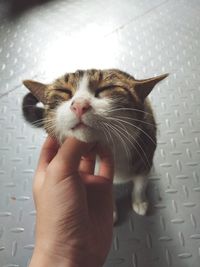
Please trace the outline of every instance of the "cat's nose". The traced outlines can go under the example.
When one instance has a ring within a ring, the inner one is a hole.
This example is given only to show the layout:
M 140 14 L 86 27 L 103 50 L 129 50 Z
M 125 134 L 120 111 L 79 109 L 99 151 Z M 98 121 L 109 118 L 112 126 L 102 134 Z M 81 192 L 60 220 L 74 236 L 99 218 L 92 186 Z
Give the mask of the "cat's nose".
M 80 99 L 82 100 L 76 99 L 78 100 L 74 100 L 71 104 L 71 107 L 70 107 L 72 111 L 76 114 L 76 116 L 80 118 L 83 114 L 87 112 L 91 107 L 90 102 L 87 100 Z

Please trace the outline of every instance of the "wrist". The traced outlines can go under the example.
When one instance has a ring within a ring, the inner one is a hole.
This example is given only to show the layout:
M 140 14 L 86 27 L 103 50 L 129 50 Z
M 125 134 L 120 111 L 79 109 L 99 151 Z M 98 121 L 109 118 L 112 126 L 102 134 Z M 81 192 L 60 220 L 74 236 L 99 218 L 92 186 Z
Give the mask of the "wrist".
M 34 251 L 31 259 L 29 267 L 65 267 L 79 267 L 75 265 L 68 260 L 64 258 L 53 255 L 49 255 L 42 252 L 38 252 L 37 250 L 35 251 Z
M 81 260 L 78 256 L 74 257 L 72 254 L 68 259 L 67 254 L 66 257 L 63 257 L 59 255 L 55 255 L 54 253 L 46 253 L 45 251 L 37 249 L 35 249 L 32 256 L 29 266 L 30 267 L 76 267 L 82 267 L 80 266 L 89 267 L 101 267 L 104 265 L 98 264 L 97 265 L 96 261 L 92 263 L 90 257 L 85 257 L 88 259 L 86 260 Z

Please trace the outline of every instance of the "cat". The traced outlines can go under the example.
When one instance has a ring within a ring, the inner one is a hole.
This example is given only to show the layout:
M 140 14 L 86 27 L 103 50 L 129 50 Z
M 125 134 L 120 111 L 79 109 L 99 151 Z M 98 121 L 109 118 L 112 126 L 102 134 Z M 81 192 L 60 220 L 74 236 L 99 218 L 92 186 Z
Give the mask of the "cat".
M 148 202 L 145 193 L 148 179 L 147 176 L 152 166 L 153 158 L 157 143 L 156 134 L 157 129 L 155 120 L 151 106 L 147 97 L 156 84 L 168 76 L 168 74 L 143 80 L 137 80 L 132 76 L 120 70 L 116 69 L 98 70 L 93 69 L 89 70 L 78 70 L 73 73 L 68 73 L 49 84 L 43 84 L 39 82 L 30 80 L 23 81 L 23 83 L 31 92 L 24 97 L 23 104 L 23 112 L 25 119 L 36 126 L 43 127 L 49 135 L 56 137 L 61 144 L 67 136 L 73 136 L 78 139 L 87 142 L 98 142 L 108 146 L 113 154 L 115 165 L 114 184 L 126 183 L 131 180 L 133 181 L 132 199 L 132 207 L 135 212 L 140 215 L 145 215 L 148 208 Z M 114 202 L 114 221 L 117 222 L 117 209 Z M 41 102 L 44 106 L 43 108 L 37 106 L 37 102 Z

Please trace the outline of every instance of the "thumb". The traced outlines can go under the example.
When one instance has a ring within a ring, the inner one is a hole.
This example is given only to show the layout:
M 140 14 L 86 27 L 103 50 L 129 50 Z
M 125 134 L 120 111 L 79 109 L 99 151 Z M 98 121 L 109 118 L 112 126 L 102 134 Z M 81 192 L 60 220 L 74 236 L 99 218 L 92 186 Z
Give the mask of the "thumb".
M 78 172 L 78 171 L 80 160 L 82 156 L 90 151 L 94 145 L 90 143 L 88 143 L 82 142 L 74 138 L 67 138 L 65 142 L 63 144 L 54 158 L 49 165 L 47 169 L 47 171 L 53 179 L 55 183 L 57 183 L 71 175 Z

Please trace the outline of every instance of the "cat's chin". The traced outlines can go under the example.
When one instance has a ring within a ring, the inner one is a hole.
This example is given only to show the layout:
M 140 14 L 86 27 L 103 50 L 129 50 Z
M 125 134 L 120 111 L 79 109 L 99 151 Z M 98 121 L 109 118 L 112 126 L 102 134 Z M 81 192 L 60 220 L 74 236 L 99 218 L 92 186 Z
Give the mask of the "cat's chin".
M 66 134 L 62 135 L 61 142 L 61 143 L 68 137 L 74 137 L 79 140 L 87 143 L 91 143 L 100 141 L 100 137 L 98 133 L 95 129 L 89 128 L 83 128 L 79 129 L 72 129 Z

